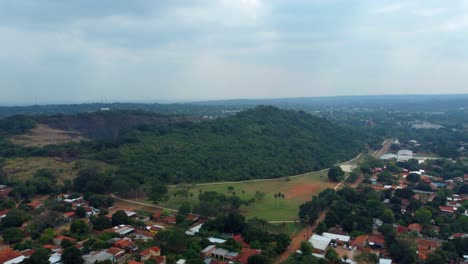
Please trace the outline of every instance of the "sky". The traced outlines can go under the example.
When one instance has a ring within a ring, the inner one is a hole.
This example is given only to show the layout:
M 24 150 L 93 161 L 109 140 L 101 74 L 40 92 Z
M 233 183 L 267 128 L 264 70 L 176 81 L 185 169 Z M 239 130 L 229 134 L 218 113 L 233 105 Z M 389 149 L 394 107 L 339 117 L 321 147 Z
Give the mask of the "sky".
M 460 0 L 441 1 L 427 0 L 205 0 L 98 0 L 0 0 L 0 104 L 33 103 L 160 101 L 180 101 L 249 98 L 271 98 L 350 95 L 403 94 L 451 94 L 468 93 L 468 1 Z

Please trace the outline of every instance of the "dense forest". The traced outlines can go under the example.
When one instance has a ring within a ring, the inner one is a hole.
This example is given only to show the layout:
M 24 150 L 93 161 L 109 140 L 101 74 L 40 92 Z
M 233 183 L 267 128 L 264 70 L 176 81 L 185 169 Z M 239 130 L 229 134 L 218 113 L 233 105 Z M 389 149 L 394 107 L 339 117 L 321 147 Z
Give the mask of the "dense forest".
M 145 125 L 126 132 L 121 136 L 130 142 L 97 151 L 100 146 L 94 145 L 93 157 L 132 170 L 132 173 L 147 175 L 170 183 L 227 180 L 239 180 L 285 176 L 297 174 L 328 167 L 338 162 L 347 160 L 358 154 L 364 147 L 363 141 L 357 134 L 324 120 L 305 113 L 279 109 L 273 107 L 261 106 L 251 110 L 247 110 L 234 116 L 207 122 L 185 122 L 170 124 Z
M 260 106 L 229 117 L 207 120 L 138 112 L 115 111 L 81 114 L 73 116 L 59 116 L 11 117 L 3 120 L 3 135 L 22 133 L 34 126 L 36 122 L 63 129 L 78 130 L 96 140 L 68 144 L 29 148 L 14 145 L 2 139 L 2 157 L 29 156 L 50 156 L 71 159 L 83 158 L 102 161 L 115 166 L 117 176 L 136 179 L 141 183 L 156 180 L 168 183 L 189 182 L 202 182 L 224 180 L 239 180 L 277 177 L 298 174 L 329 167 L 338 162 L 348 160 L 364 149 L 363 137 L 352 131 L 336 125 L 324 119 L 300 111 L 284 110 L 268 106 Z M 87 122 L 100 123 L 94 133 Z M 98 139 L 108 131 L 112 132 L 113 137 Z M 127 122 L 129 115 L 131 119 Z

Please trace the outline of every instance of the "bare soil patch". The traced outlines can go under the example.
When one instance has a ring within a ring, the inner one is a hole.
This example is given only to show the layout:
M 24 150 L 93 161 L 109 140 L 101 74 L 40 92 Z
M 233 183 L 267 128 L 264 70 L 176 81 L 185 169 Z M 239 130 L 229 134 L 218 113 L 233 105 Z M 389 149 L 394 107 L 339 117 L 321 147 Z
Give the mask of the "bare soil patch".
M 13 143 L 23 146 L 32 147 L 40 147 L 53 144 L 62 144 L 70 142 L 77 142 L 85 140 L 89 140 L 82 136 L 79 132 L 73 131 L 68 131 L 57 129 L 55 129 L 43 124 L 38 124 L 35 128 L 31 129 L 28 133 L 22 135 L 18 135 L 10 138 Z

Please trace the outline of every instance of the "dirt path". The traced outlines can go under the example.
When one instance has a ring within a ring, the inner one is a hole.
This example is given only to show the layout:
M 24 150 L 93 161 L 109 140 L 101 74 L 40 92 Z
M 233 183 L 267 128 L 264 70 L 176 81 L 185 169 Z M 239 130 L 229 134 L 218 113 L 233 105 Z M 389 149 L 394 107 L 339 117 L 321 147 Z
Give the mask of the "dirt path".
M 325 171 L 330 169 L 331 168 L 327 168 L 317 171 L 313 171 L 297 175 L 281 177 L 277 178 L 257 179 L 252 180 L 238 181 L 227 181 L 219 182 L 203 183 L 192 185 L 195 186 L 207 186 L 218 185 L 229 184 L 248 183 L 252 182 L 269 181 L 274 181 L 283 180 L 287 178 L 291 179 L 299 177 L 305 176 L 311 173 L 316 173 Z M 361 157 L 362 153 L 350 160 L 337 164 L 335 165 L 341 165 L 350 164 Z M 179 185 L 168 185 L 168 187 L 176 187 Z
M 177 212 L 178 211 L 170 208 L 168 208 L 159 206 L 146 203 L 140 202 L 135 201 L 121 198 L 118 197 L 113 194 L 111 194 L 111 197 L 116 200 L 121 202 L 120 205 L 120 206 L 124 207 L 125 206 L 121 203 L 125 203 L 134 205 L 138 205 L 141 209 L 144 209 L 149 210 L 147 209 L 155 210 L 153 209 L 162 210 L 168 210 L 173 212 Z
M 307 241 L 312 234 L 315 229 L 317 228 L 318 224 L 322 222 L 325 218 L 328 211 L 328 209 L 321 212 L 317 220 L 313 224 L 312 226 L 304 228 L 293 237 L 291 241 L 290 245 L 287 250 L 280 255 L 275 261 L 274 264 L 279 264 L 286 260 L 289 256 L 295 253 L 300 247 L 302 241 Z M 374 152 L 372 156 L 377 158 L 386 153 L 389 149 L 393 140 L 389 139 L 384 141 L 382 148 Z M 361 174 L 357 180 L 353 184 L 349 185 L 353 188 L 357 188 L 362 182 L 365 176 Z M 342 187 L 344 180 L 334 187 L 334 191 Z

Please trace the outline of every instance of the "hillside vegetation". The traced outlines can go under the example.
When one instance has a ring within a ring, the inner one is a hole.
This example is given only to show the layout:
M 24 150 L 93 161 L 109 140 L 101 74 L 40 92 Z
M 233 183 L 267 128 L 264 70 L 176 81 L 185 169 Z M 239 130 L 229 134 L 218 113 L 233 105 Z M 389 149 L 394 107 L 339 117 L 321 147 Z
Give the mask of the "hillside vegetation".
M 279 109 L 272 107 L 263 106 L 242 112 L 235 116 L 208 122 L 187 122 L 171 124 L 159 124 L 152 126 L 141 126 L 121 136 L 121 144 L 117 147 L 102 149 L 102 145 L 94 146 L 94 157 L 124 168 L 122 174 L 134 174 L 158 179 L 168 183 L 189 182 L 201 182 L 227 180 L 242 180 L 260 178 L 271 178 L 292 175 L 322 169 L 355 156 L 363 148 L 363 143 L 357 135 L 328 121 L 305 113 Z

